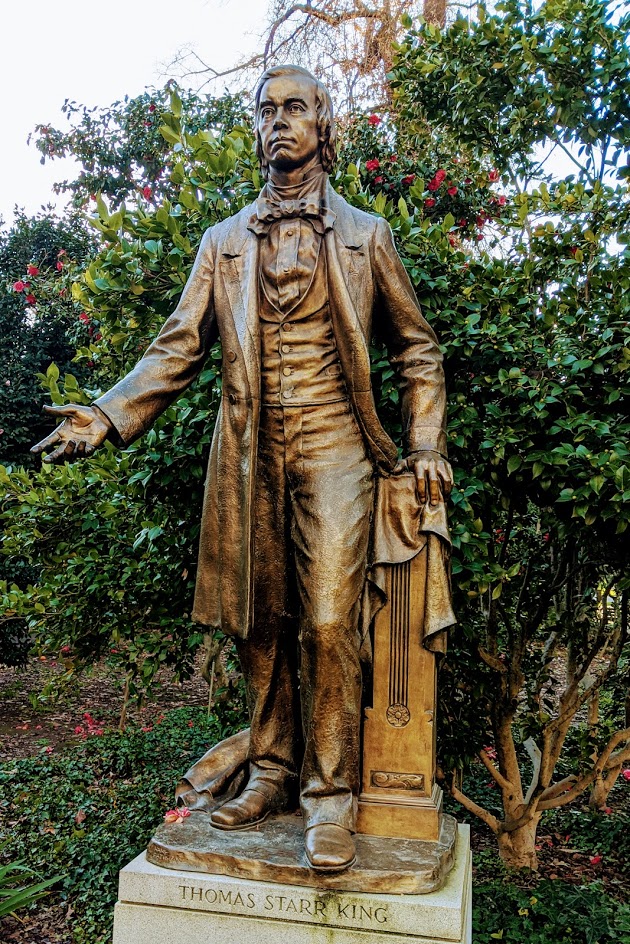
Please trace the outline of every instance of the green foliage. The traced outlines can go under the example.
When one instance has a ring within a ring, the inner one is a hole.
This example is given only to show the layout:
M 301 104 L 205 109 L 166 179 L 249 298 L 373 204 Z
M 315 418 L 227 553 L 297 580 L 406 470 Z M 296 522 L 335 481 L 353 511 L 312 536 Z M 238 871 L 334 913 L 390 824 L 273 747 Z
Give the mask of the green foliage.
M 67 370 L 75 351 L 66 334 L 75 317 L 65 277 L 69 267 L 82 264 L 95 243 L 84 220 L 75 217 L 58 218 L 47 209 L 31 219 L 19 212 L 11 228 L 0 231 L 0 359 L 3 369 L 0 391 L 0 462 L 7 464 L 30 464 L 28 450 L 38 432 L 51 425 L 42 420 L 43 395 L 36 380 L 36 372 L 44 372 L 52 362 Z
M 99 194 L 103 194 L 113 205 L 118 206 L 125 200 L 142 198 L 150 205 L 157 206 L 163 198 L 173 195 L 173 182 L 170 178 L 176 135 L 166 122 L 184 115 L 190 131 L 215 131 L 247 121 L 243 96 L 225 94 L 219 99 L 180 89 L 172 82 L 160 89 L 148 89 L 134 98 L 127 97 L 106 108 L 84 106 L 68 99 L 62 108 L 71 126 L 64 132 L 47 125 L 37 125 L 35 143 L 43 162 L 72 155 L 83 167 L 75 180 L 60 182 L 54 186 L 57 193 L 71 193 L 75 207 L 85 206 Z
M 614 900 L 600 884 L 574 885 L 557 880 L 544 880 L 533 888 L 525 890 L 505 881 L 482 881 L 475 885 L 475 904 L 473 912 L 473 939 L 476 944 L 491 944 L 495 941 L 502 941 L 506 944 L 600 944 L 617 944 L 630 941 L 630 907 Z
M 47 889 L 61 879 L 57 877 L 28 885 L 23 884 L 24 879 L 30 878 L 36 874 L 21 862 L 14 862 L 0 867 L 0 919 L 8 915 L 13 915 L 17 910 L 29 907 L 41 898 L 48 894 Z
M 119 869 L 144 848 L 167 808 L 171 807 L 175 785 L 185 770 L 215 742 L 243 726 L 239 711 L 208 721 L 201 709 L 178 709 L 157 720 L 145 730 L 135 728 L 123 735 L 108 732 L 93 736 L 61 755 L 41 753 L 34 758 L 0 765 L 0 790 L 3 816 L 0 834 L 4 855 L 27 860 L 34 869 L 49 872 L 53 869 L 65 873 L 60 886 L 61 898 L 71 900 L 74 911 L 72 935 L 76 944 L 95 944 L 109 940 Z

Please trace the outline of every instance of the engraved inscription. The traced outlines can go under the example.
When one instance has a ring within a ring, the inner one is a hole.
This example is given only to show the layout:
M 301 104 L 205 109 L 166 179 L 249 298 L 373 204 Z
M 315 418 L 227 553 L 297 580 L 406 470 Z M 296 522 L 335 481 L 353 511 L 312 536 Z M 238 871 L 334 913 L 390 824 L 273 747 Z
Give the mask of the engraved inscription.
M 425 782 L 424 775 L 420 774 L 377 771 L 372 770 L 371 773 L 371 784 L 376 787 L 382 788 L 424 791 Z
M 193 906 L 206 904 L 220 908 L 226 906 L 237 911 L 266 913 L 270 916 L 301 916 L 306 920 L 310 919 L 327 922 L 337 921 L 341 924 L 360 926 L 386 924 L 388 920 L 388 909 L 386 905 L 361 904 L 344 899 L 334 893 L 323 896 L 297 897 L 275 894 L 261 894 L 217 887 L 205 887 L 194 885 L 179 885 L 179 902 Z

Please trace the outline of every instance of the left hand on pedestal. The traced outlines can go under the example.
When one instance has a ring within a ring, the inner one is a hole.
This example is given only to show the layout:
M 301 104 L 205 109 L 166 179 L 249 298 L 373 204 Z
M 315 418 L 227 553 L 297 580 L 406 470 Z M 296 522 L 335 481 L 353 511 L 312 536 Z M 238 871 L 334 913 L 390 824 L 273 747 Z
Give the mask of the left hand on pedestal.
M 439 453 L 432 451 L 421 451 L 412 453 L 398 463 L 394 470 L 394 474 L 398 474 L 408 471 L 412 471 L 416 478 L 418 499 L 421 504 L 425 504 L 428 499 L 432 506 L 448 498 L 452 490 L 453 484 L 452 470 L 449 462 Z

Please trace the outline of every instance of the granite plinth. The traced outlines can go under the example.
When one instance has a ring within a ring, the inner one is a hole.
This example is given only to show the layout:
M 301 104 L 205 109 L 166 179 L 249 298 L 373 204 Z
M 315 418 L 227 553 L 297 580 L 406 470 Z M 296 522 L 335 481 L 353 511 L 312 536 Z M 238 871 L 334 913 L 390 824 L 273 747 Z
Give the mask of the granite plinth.
M 147 860 L 155 865 L 184 871 L 205 872 L 307 887 L 324 887 L 331 890 L 404 894 L 426 894 L 439 888 L 452 866 L 458 825 L 453 817 L 444 814 L 438 841 L 378 837 L 363 835 L 355 835 L 357 856 L 355 865 L 346 871 L 329 874 L 318 873 L 310 868 L 305 857 L 302 818 L 298 815 L 284 815 L 271 817 L 255 829 L 228 832 L 212 827 L 208 813 L 194 812 L 180 824 L 166 824 L 159 827 L 147 850 Z
M 149 863 L 144 853 L 121 871 L 119 898 L 115 914 L 113 944 L 219 944 L 240 944 L 251 939 L 261 944 L 375 944 L 471 944 L 471 864 L 468 826 L 459 826 L 453 866 L 440 890 L 418 895 L 404 894 L 345 892 L 325 887 L 312 887 L 163 868 Z

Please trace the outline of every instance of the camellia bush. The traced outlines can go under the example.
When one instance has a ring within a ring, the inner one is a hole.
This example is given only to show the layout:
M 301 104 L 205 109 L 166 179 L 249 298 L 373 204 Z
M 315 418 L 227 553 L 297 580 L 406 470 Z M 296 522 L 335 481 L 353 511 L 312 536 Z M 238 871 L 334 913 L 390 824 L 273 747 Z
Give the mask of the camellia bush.
M 445 32 L 421 26 L 399 47 L 393 75 L 394 111 L 356 118 L 344 128 L 341 156 L 332 183 L 353 205 L 388 218 L 425 314 L 438 333 L 444 350 L 449 391 L 449 438 L 457 485 L 451 503 L 454 596 L 460 624 L 441 669 L 440 773 L 454 797 L 494 830 L 504 862 L 536 868 L 535 833 L 543 812 L 593 790 L 599 804 L 630 757 L 623 689 L 628 677 L 628 499 L 630 495 L 628 397 L 628 200 L 626 158 L 627 128 L 618 114 L 629 97 L 627 23 L 597 0 L 544 4 L 535 14 L 514 2 L 472 24 L 459 19 Z M 215 348 L 197 381 L 140 442 L 119 453 L 109 446 L 85 464 L 29 472 L 0 471 L 5 554 L 36 562 L 40 577 L 25 589 L 7 582 L 2 591 L 6 619 L 25 618 L 40 651 L 65 658 L 67 677 L 111 648 L 131 690 L 147 691 L 162 664 L 185 676 L 205 635 L 189 619 L 203 478 L 220 389 L 220 350 Z M 94 224 L 103 246 L 88 266 L 67 275 L 76 307 L 78 365 L 91 371 L 87 384 L 52 367 L 42 378 L 54 402 L 88 402 L 131 368 L 179 298 L 204 228 L 233 214 L 254 198 L 262 185 L 248 125 L 199 130 L 175 91 L 158 127 L 169 146 L 168 199 L 117 204 L 98 198 Z M 394 436 L 400 436 L 396 379 L 382 349 L 374 348 L 374 388 L 381 414 Z M 463 788 L 462 772 L 476 757 L 496 785 L 496 805 L 489 809 Z M 542 160 L 552 147 L 567 153 L 572 172 L 563 176 Z

